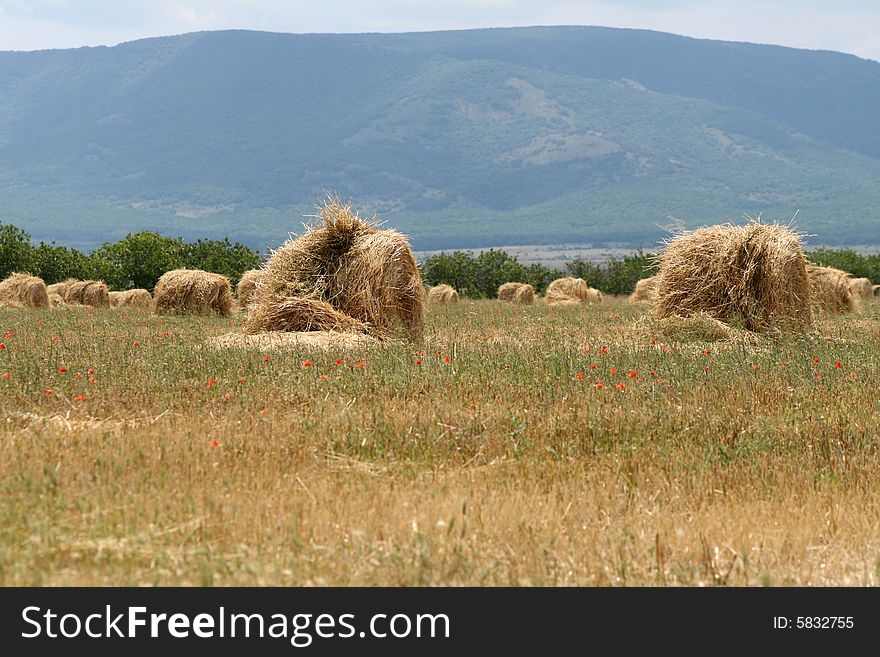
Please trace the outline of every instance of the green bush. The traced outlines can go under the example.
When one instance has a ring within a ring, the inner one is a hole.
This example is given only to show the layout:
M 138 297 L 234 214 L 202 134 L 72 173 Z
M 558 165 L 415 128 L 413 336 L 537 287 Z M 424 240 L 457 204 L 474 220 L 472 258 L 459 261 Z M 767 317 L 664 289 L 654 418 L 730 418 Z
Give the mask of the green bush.
M 30 235 L 24 231 L 10 224 L 0 224 L 0 279 L 6 278 L 11 272 L 30 272 L 33 265 L 33 249 L 30 242 Z

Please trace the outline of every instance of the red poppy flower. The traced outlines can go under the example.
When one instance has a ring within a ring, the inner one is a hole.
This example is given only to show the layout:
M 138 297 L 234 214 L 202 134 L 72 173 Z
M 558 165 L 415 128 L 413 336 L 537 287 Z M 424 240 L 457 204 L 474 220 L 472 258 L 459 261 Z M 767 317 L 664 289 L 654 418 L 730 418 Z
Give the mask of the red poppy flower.
M 336 359 L 335 362 L 336 365 L 339 365 L 343 363 L 342 359 Z
M 576 375 L 578 379 L 583 379 L 585 375 L 583 373 L 579 373 Z
M 834 364 L 835 368 L 841 368 L 841 363 L 840 361 L 836 361 Z
M 708 349 L 704 349 L 703 353 L 704 355 L 708 355 L 710 354 L 710 350 Z
M 10 374 L 8 373 L 4 373 L 2 376 L 3 379 L 7 379 L 10 378 Z
M 753 369 L 754 371 L 758 371 L 760 368 L 760 366 L 758 365 L 753 365 Z
M 813 361 L 812 362 L 814 365 L 819 363 L 819 359 L 820 360 L 818 357 L 814 357 Z
M 89 369 L 87 372 L 87 374 L 91 376 L 92 375 L 94 374 L 94 369 Z
M 422 361 L 420 360 L 422 359 L 416 359 L 415 362 L 416 365 L 420 365 Z
M 850 374 L 850 378 L 852 379 L 856 379 L 857 377 L 856 373 L 855 372 L 851 372 Z
M 54 390 L 52 389 L 47 389 L 45 392 L 45 396 L 50 396 L 54 394 Z
M 634 370 L 631 370 L 629 374 L 629 378 L 635 378 L 637 375 L 637 371 L 633 369 Z
M 444 357 L 444 362 L 447 363 L 451 362 L 450 361 L 449 355 Z
M 208 380 L 208 389 L 210 389 L 214 386 L 216 382 L 214 378 Z
M 74 401 L 85 401 L 86 399 L 87 398 L 83 395 L 81 395 L 74 398 Z
M 311 367 L 312 365 L 311 361 L 307 360 L 303 362 L 303 367 Z
M 140 345 L 141 344 L 137 341 L 135 341 L 132 343 L 134 347 L 139 347 Z
M 621 383 L 620 383 L 616 385 L 616 388 L 621 391 L 625 389 L 625 384 Z
M 67 372 L 67 368 L 65 366 L 61 366 L 58 371 L 61 373 L 65 373 Z
M 263 357 L 263 361 L 269 361 L 270 359 L 271 358 L 267 355 Z
M 617 368 L 615 367 L 613 367 L 609 369 L 609 373 L 613 375 L 614 374 L 617 372 Z
M 1 343 L 0 344 L 0 350 L 4 349 L 6 348 L 5 344 Z
M 604 388 L 604 384 L 602 382 L 597 382 L 594 386 L 598 389 L 600 389 Z
M 366 364 L 366 362 L 364 361 L 360 361 L 357 366 L 359 368 L 363 368 Z
M 220 445 L 219 441 L 215 440 L 212 440 L 210 444 L 212 448 L 213 447 L 217 447 Z

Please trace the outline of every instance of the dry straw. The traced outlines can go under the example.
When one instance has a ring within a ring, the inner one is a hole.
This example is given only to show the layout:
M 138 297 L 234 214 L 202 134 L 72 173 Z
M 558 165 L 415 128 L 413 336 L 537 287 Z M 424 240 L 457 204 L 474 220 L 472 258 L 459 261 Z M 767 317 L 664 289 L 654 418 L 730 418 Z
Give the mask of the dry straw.
M 657 299 L 657 284 L 658 280 L 656 275 L 639 280 L 636 284 L 634 291 L 628 298 L 629 303 L 632 304 L 647 302 L 652 303 Z
M 555 280 L 550 283 L 545 294 L 545 299 L 548 305 L 574 305 L 582 303 L 596 303 L 602 300 L 601 292 L 595 289 L 589 287 L 585 280 L 581 278 L 568 277 L 564 277 Z
M 246 334 L 238 332 L 234 332 L 210 338 L 206 341 L 208 345 L 218 350 L 233 348 L 260 351 L 281 351 L 300 348 L 319 348 L 326 351 L 341 349 L 346 350 L 361 349 L 382 344 L 379 340 L 366 334 L 347 332 L 325 331 L 301 332 L 292 332 L 273 331 L 255 334 Z
M 152 296 L 148 290 L 139 288 L 123 291 L 112 291 L 109 293 L 110 299 L 110 306 L 113 308 L 125 307 L 144 308 L 150 308 L 152 304 Z
M 427 295 L 427 301 L 430 303 L 437 303 L 444 304 L 459 302 L 459 294 L 453 287 L 447 284 L 440 284 L 429 288 Z
M 531 285 L 518 282 L 507 282 L 498 287 L 498 299 L 502 301 L 530 305 L 535 303 L 535 292 Z
M 246 328 L 252 333 L 267 331 L 351 331 L 365 333 L 381 338 L 390 334 L 398 321 L 410 339 L 421 340 L 424 324 L 425 292 L 414 257 L 406 237 L 397 231 L 376 229 L 375 221 L 364 221 L 349 206 L 330 197 L 319 209 L 318 222 L 298 238 L 289 240 L 271 255 L 250 307 Z
M 42 279 L 23 273 L 13 273 L 0 283 L 0 307 L 15 307 L 48 308 L 50 304 L 46 285 Z
M 801 330 L 811 324 L 810 301 L 810 285 L 799 235 L 784 226 L 754 221 L 744 226 L 720 225 L 702 228 L 672 237 L 658 258 L 657 299 L 653 313 L 657 319 L 675 316 L 689 317 L 701 312 L 727 324 L 741 322 L 745 329 L 756 332 L 784 328 Z
M 810 284 L 812 300 L 815 305 L 821 309 L 833 314 L 840 314 L 857 311 L 857 298 L 853 293 L 850 287 L 850 276 L 847 272 L 833 268 L 808 265 L 807 270 Z
M 105 307 L 110 305 L 110 300 L 108 287 L 103 281 L 89 280 L 79 280 L 70 278 L 62 282 L 50 285 L 47 289 L 49 294 L 59 294 L 66 304 L 77 304 L 98 307 Z
M 59 293 L 53 292 L 48 295 L 50 307 L 55 308 L 59 307 L 63 307 L 66 305 L 63 298 Z
M 239 303 L 242 308 L 246 308 L 253 299 L 255 294 L 257 285 L 263 274 L 263 269 L 252 269 L 244 272 L 241 277 L 236 288 L 236 293 Z
M 864 277 L 860 278 L 854 278 L 850 280 L 850 290 L 856 299 L 863 300 L 871 300 L 874 295 L 874 287 L 869 279 Z
M 161 276 L 155 288 L 153 304 L 156 312 L 166 314 L 209 314 L 213 312 L 223 315 L 228 315 L 233 307 L 234 303 L 229 279 L 225 276 L 200 270 L 179 269 L 167 272 Z

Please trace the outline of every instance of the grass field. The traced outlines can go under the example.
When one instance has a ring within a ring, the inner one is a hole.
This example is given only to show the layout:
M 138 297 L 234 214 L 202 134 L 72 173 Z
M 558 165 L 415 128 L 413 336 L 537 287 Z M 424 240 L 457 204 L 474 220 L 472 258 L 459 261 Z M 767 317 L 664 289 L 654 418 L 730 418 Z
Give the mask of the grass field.
M 0 310 L 0 585 L 877 585 L 880 579 L 880 303 L 858 316 L 820 320 L 812 336 L 754 345 L 702 340 L 675 342 L 623 301 L 613 300 L 582 308 L 515 307 L 488 300 L 430 309 L 424 345 L 397 344 L 352 352 L 217 350 L 204 347 L 205 338 L 237 329 L 241 318 L 186 318 L 83 308 L 49 311 Z

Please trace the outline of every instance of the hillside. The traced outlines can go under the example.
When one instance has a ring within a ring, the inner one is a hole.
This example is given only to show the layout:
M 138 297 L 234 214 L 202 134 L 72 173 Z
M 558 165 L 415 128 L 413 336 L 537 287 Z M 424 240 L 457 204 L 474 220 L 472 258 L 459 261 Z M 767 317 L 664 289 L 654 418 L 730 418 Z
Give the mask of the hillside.
M 144 227 L 190 238 L 228 236 L 261 249 L 294 231 L 325 190 L 333 190 L 412 236 L 416 249 L 573 242 L 651 245 L 675 216 L 690 225 L 740 218 L 744 212 L 788 219 L 798 210 L 798 226 L 826 244 L 876 243 L 880 221 L 871 209 L 880 206 L 880 132 L 874 108 L 880 105 L 880 64 L 844 54 L 692 39 L 645 31 L 559 27 L 406 34 L 294 35 L 238 31 L 201 33 L 136 41 L 115 47 L 0 54 L 0 222 L 16 223 L 35 236 L 87 248 Z

